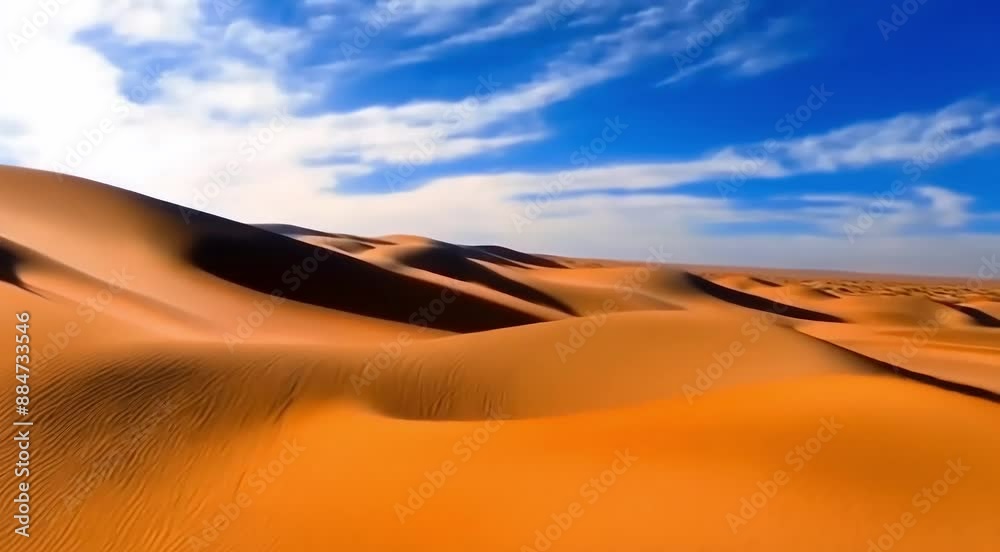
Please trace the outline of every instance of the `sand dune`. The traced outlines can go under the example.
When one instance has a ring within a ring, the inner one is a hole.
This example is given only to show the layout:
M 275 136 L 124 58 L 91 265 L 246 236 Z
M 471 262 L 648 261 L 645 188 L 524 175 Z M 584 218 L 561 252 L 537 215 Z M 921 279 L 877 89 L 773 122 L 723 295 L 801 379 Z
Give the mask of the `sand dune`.
M 713 282 L 742 291 L 746 291 L 777 286 L 779 285 L 760 278 L 751 277 L 740 274 L 731 274 L 729 275 L 712 278 Z
M 0 168 L 0 304 L 9 320 L 0 332 L 10 344 L 18 334 L 13 313 L 30 312 L 31 538 L 20 537 L 9 514 L 0 550 L 71 551 L 552 550 L 948 550 L 995 551 L 1000 545 L 995 503 L 1000 491 L 1000 306 L 1000 278 L 970 280 L 609 262 L 520 252 L 498 246 L 464 246 L 406 234 L 366 238 L 285 225 L 248 226 L 89 181 L 25 169 Z M 8 430 L 0 462 L 17 464 L 16 431 Z M 11 498 L 22 478 L 5 467 L 0 483 Z M 15 382 L 0 389 L 5 405 L 15 402 Z

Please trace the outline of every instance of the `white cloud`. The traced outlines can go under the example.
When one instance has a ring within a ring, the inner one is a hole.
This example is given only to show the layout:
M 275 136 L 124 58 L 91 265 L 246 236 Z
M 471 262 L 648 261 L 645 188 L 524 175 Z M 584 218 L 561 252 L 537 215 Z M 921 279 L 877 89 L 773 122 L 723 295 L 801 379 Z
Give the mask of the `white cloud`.
M 412 35 L 431 35 L 443 33 L 470 20 L 474 11 L 478 8 L 495 3 L 495 0 L 396 0 L 399 4 L 404 17 L 413 23 L 409 31 Z
M 266 29 L 247 19 L 240 19 L 229 24 L 225 29 L 223 37 L 225 41 L 237 45 L 258 56 L 266 58 L 271 57 L 276 61 L 305 46 L 307 42 L 301 31 L 293 28 L 276 28 Z
M 289 87 L 283 80 L 281 60 L 269 55 L 265 63 L 246 61 L 216 44 L 219 37 L 262 55 L 294 47 L 304 39 L 298 30 L 262 27 L 244 18 L 222 27 L 209 23 L 172 36 L 156 36 L 183 44 L 196 36 L 199 52 L 191 65 L 175 67 L 156 76 L 156 81 L 143 91 L 143 105 L 121 91 L 125 73 L 95 50 L 72 41 L 74 32 L 42 32 L 22 52 L 0 52 L 4 65 L 23 85 L 0 90 L 0 119 L 19 133 L 0 138 L 0 150 L 19 163 L 42 168 L 67 167 L 67 156 L 84 158 L 68 167 L 68 171 L 181 201 L 190 201 L 192 187 L 202 184 L 206 176 L 226 165 L 250 136 L 262 129 L 276 113 L 292 112 L 316 99 L 316 90 Z M 545 130 L 537 128 L 517 132 L 487 131 L 554 102 L 612 74 L 604 65 L 570 74 L 568 68 L 553 70 L 532 81 L 482 94 L 482 82 L 469 82 L 468 97 L 458 101 L 415 101 L 392 107 L 374 106 L 352 111 L 293 118 L 293 124 L 269 150 L 280 153 L 291 172 L 304 160 L 339 156 L 347 162 L 305 170 L 314 177 L 303 180 L 303 187 L 314 190 L 335 185 L 338 178 L 371 173 L 371 163 L 396 162 L 415 152 L 428 137 L 435 137 L 432 151 L 421 163 L 466 157 L 542 138 Z M 85 155 L 66 154 L 106 120 L 111 131 L 102 131 L 97 148 L 85 143 Z M 80 30 L 98 23 L 97 19 L 78 16 L 64 19 Z M 199 17 L 185 17 L 167 12 L 161 18 L 173 21 L 198 21 Z M 74 102 L 65 102 L 65 90 L 73 90 Z M 173 7 L 188 15 L 187 6 L 180 3 Z M 121 159 L 131 160 L 132 166 L 123 169 Z
M 932 113 L 909 113 L 882 120 L 854 124 L 819 135 L 778 143 L 778 152 L 799 170 L 810 172 L 831 172 L 893 162 L 912 162 L 903 170 L 916 172 L 945 159 L 966 156 L 1000 144 L 1000 120 L 993 116 L 997 106 L 978 101 L 960 101 Z
M 14 33 L 26 38 L 25 28 L 35 27 L 38 35 L 57 35 L 65 40 L 79 30 L 101 26 L 107 26 L 118 36 L 131 41 L 188 41 L 196 39 L 197 29 L 203 21 L 199 0 L 74 0 L 56 2 L 48 11 L 38 2 L 0 2 L 0 23 L 3 27 L 4 36 Z
M 987 220 L 995 217 L 998 213 L 981 213 L 973 211 L 974 198 L 939 186 L 921 184 L 904 188 L 897 194 L 888 193 L 868 195 L 854 194 L 805 194 L 797 197 L 788 196 L 773 198 L 778 201 L 795 200 L 805 202 L 807 207 L 793 208 L 785 207 L 786 211 L 799 221 L 834 233 L 845 234 L 845 223 L 862 229 L 865 236 L 873 235 L 888 236 L 921 233 L 943 229 L 959 229 L 976 220 Z
M 749 77 L 764 74 L 801 60 L 809 55 L 808 51 L 798 45 L 794 51 L 785 44 L 788 37 L 797 30 L 797 22 L 791 19 L 778 19 L 771 21 L 762 32 L 741 33 L 733 22 L 726 26 L 721 24 L 720 16 L 716 15 L 713 20 L 718 21 L 722 31 L 717 36 L 710 35 L 712 42 L 705 48 L 712 53 L 700 53 L 706 51 L 700 48 L 695 48 L 698 35 L 692 35 L 688 41 L 686 50 L 675 52 L 675 59 L 678 69 L 674 74 L 658 82 L 655 86 L 667 86 L 686 80 L 710 69 L 723 69 L 736 76 Z M 692 48 L 701 55 L 692 57 L 690 53 Z M 697 28 L 698 33 L 704 33 L 705 29 Z
M 464 30 L 437 42 L 426 44 L 401 56 L 393 63 L 404 64 L 424 62 L 443 52 L 459 47 L 491 42 L 502 38 L 519 35 L 534 31 L 555 32 L 564 22 L 567 26 L 574 22 L 581 24 L 591 17 L 602 18 L 606 16 L 606 5 L 585 0 L 533 0 L 516 6 L 497 21 L 483 26 Z M 650 32 L 675 19 L 671 11 L 664 7 L 657 6 L 629 13 L 622 19 L 623 25 L 621 29 L 580 40 L 570 51 L 578 51 L 628 41 L 635 45 L 645 41 L 648 46 L 655 46 L 657 51 L 666 47 L 653 39 L 663 40 L 662 36 L 653 36 Z
M 548 24 L 546 13 L 559 13 L 551 11 L 558 8 L 559 3 L 563 0 L 532 0 L 531 2 L 517 6 L 509 13 L 495 23 L 472 29 L 450 37 L 432 46 L 431 51 L 437 51 L 455 46 L 493 41 L 499 38 L 523 33 Z
M 942 187 L 925 185 L 915 188 L 915 192 L 920 196 L 930 201 L 929 211 L 934 215 L 934 219 L 942 226 L 955 228 L 964 226 L 973 216 L 968 210 L 975 199 L 970 196 L 957 193 Z

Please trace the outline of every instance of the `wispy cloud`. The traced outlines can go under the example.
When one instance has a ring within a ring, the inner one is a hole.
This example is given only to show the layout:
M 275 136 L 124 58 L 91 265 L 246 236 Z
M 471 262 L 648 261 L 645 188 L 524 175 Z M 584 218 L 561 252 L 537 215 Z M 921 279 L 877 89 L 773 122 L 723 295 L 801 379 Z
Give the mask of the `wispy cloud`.
M 434 43 L 427 44 L 406 53 L 391 63 L 398 64 L 411 64 L 430 60 L 442 53 L 461 47 L 492 42 L 505 38 L 533 32 L 551 33 L 564 23 L 567 27 L 582 26 L 608 20 L 611 14 L 607 4 L 588 0 L 531 0 L 526 3 L 518 4 L 495 21 L 472 29 L 463 30 Z M 682 25 L 693 25 L 697 21 L 680 13 L 673 1 L 661 6 L 641 7 L 646 3 L 629 1 L 620 4 L 618 8 L 627 10 L 619 19 L 620 26 L 616 30 L 583 39 L 579 44 L 588 43 L 597 44 L 619 40 L 625 35 L 658 28 L 675 36 L 682 30 Z M 669 48 L 669 41 L 664 41 L 655 49 L 661 52 Z M 660 39 L 664 38 L 661 32 Z
M 657 83 L 656 86 L 666 86 L 678 83 L 710 70 L 722 71 L 727 74 L 743 77 L 757 76 L 780 68 L 808 57 L 811 53 L 800 44 L 790 44 L 788 39 L 796 34 L 798 22 L 792 19 L 784 18 L 770 21 L 763 31 L 751 32 L 743 32 L 737 29 L 730 30 L 722 26 L 716 45 L 714 38 L 706 49 L 710 52 L 692 58 L 689 53 L 681 52 L 675 53 L 677 72 Z M 688 48 L 695 46 L 695 52 L 703 52 L 697 42 L 689 41 Z
M 969 100 L 957 102 L 932 113 L 908 113 L 881 120 L 856 123 L 822 134 L 777 144 L 778 153 L 786 158 L 789 165 L 797 170 L 812 172 L 832 172 L 845 169 L 854 169 L 879 164 L 910 161 L 915 165 L 930 165 L 942 160 L 970 155 L 1000 144 L 1000 120 L 995 115 L 997 106 L 983 101 Z
M 968 211 L 974 201 L 973 197 L 936 186 L 923 185 L 915 188 L 915 192 L 921 197 L 930 201 L 929 211 L 934 215 L 933 219 L 940 225 L 945 227 L 956 228 L 964 226 L 974 216 Z
M 505 14 L 497 21 L 474 28 L 462 31 L 436 42 L 424 45 L 410 52 L 403 54 L 395 63 L 406 64 L 426 61 L 452 48 L 490 42 L 506 37 L 527 33 L 549 24 L 549 17 L 558 13 L 560 3 L 566 0 L 532 0 L 528 3 L 513 6 L 513 10 Z M 426 23 L 416 29 L 427 32 Z M 442 27 L 435 24 L 434 31 L 441 31 Z
M 306 34 L 300 29 L 285 27 L 277 27 L 265 28 L 256 23 L 246 19 L 240 19 L 227 25 L 222 37 L 225 42 L 236 46 L 252 54 L 263 58 L 267 58 L 273 63 L 282 61 L 291 53 L 307 46 L 308 42 Z
M 823 230 L 834 235 L 844 235 L 845 224 L 859 225 L 859 220 L 868 217 L 863 230 L 866 236 L 873 234 L 885 236 L 925 233 L 941 229 L 963 229 L 973 222 L 995 219 L 1000 212 L 974 210 L 975 198 L 938 185 L 919 184 L 894 194 L 803 194 L 799 196 L 780 196 L 773 198 L 773 205 L 795 220 Z

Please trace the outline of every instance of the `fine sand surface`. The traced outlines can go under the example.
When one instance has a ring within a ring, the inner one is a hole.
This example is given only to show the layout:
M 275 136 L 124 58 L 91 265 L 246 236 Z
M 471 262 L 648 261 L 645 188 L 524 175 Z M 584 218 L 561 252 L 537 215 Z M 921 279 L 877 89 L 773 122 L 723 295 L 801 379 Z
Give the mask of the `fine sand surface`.
M 283 225 L 247 226 L 96 183 L 55 174 L 0 167 L 0 320 L 0 337 L 14 357 L 15 313 L 30 312 L 30 535 L 15 535 L 16 432 L 8 425 L 0 452 L 4 551 L 228 551 L 241 552 L 378 551 L 983 551 L 1000 551 L 1000 276 L 986 259 L 981 277 L 954 279 L 628 263 L 527 254 L 496 246 L 461 246 L 415 236 L 357 237 Z M 7 420 L 16 421 L 14 368 L 0 390 Z

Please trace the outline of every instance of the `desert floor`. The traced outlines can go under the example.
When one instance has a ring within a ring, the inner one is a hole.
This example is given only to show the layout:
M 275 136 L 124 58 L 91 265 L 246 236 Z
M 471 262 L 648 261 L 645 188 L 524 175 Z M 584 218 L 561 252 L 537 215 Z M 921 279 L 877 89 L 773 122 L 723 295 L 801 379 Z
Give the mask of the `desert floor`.
M 527 254 L 495 246 L 461 246 L 413 236 L 356 237 L 285 226 L 253 227 L 193 211 L 93 182 L 23 169 L 0 168 L 0 327 L 8 369 L 0 394 L 7 421 L 0 459 L 3 508 L 0 550 L 35 551 L 546 551 L 1000 551 L 1000 274 L 994 258 L 968 280 L 616 262 Z M 29 414 L 16 416 L 15 314 L 30 313 Z M 30 481 L 30 538 L 15 534 L 18 484 Z M 30 420 L 30 476 L 14 476 L 19 457 L 16 420 Z

